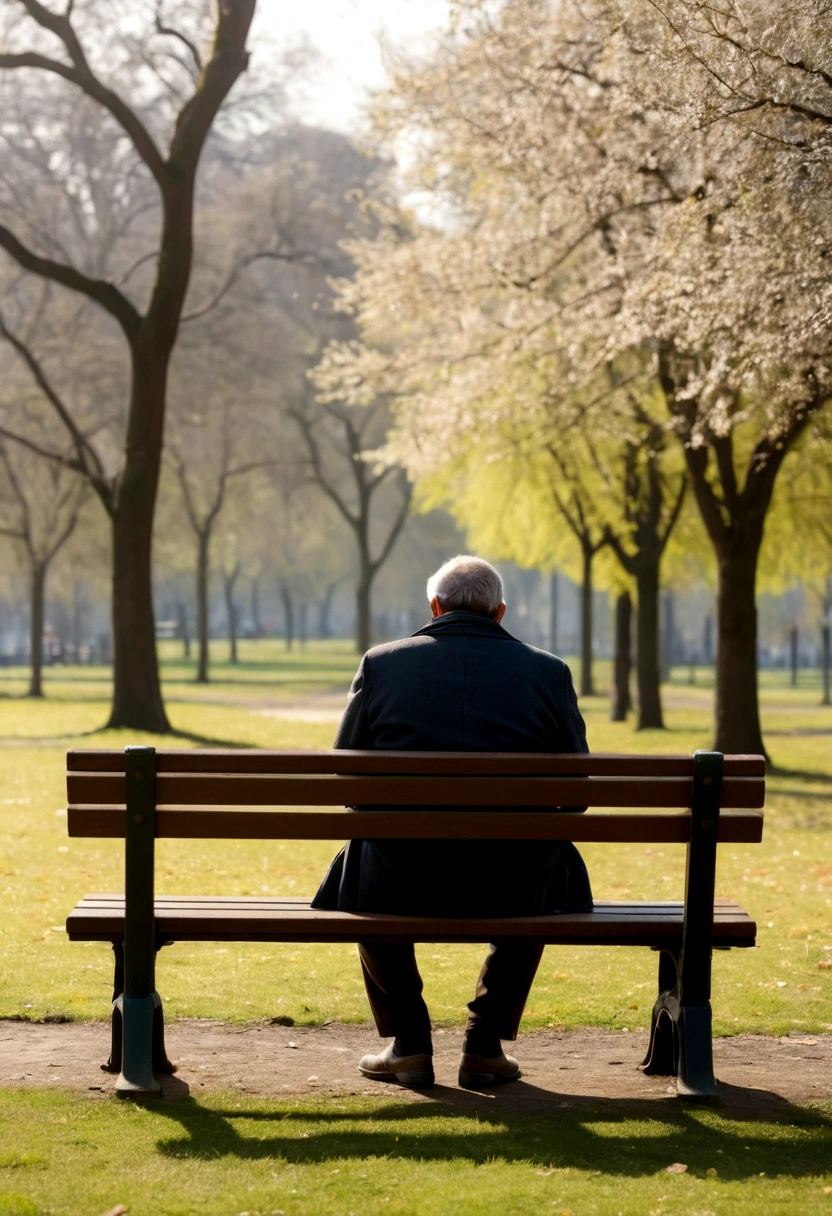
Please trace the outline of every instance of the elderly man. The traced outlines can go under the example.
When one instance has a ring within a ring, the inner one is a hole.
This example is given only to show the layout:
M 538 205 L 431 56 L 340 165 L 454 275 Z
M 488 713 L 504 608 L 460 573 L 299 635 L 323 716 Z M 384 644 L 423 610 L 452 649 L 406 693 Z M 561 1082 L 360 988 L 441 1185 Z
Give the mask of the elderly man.
M 587 752 L 585 726 L 578 707 L 569 669 L 562 660 L 514 639 L 501 625 L 505 609 L 501 577 L 486 560 L 460 555 L 444 564 L 427 582 L 432 621 L 408 638 L 372 649 L 361 660 L 335 742 L 335 748 L 434 751 Z M 513 916 L 590 909 L 592 897 L 586 868 L 575 846 L 567 842 L 352 841 L 335 858 L 312 904 L 317 908 L 449 917 Z M 368 998 L 379 1033 L 394 1040 L 381 1054 L 364 1056 L 358 1068 L 367 1077 L 425 1089 L 433 1084 L 431 1025 L 412 944 L 360 944 L 359 951 Z M 491 945 L 470 1005 L 458 1083 L 469 1088 L 488 1087 L 520 1076 L 517 1061 L 503 1052 L 501 1040 L 515 1040 L 525 1003 L 542 954 L 541 946 L 518 943 Z

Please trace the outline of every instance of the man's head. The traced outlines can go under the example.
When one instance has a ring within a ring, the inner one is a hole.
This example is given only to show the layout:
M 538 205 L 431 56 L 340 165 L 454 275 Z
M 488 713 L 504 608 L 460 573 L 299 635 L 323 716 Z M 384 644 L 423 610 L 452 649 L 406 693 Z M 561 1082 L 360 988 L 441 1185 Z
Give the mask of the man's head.
M 481 613 L 500 622 L 507 607 L 503 601 L 503 583 L 498 571 L 486 560 L 470 555 L 459 555 L 446 562 L 427 581 L 427 595 L 434 617 L 456 610 L 465 610 Z

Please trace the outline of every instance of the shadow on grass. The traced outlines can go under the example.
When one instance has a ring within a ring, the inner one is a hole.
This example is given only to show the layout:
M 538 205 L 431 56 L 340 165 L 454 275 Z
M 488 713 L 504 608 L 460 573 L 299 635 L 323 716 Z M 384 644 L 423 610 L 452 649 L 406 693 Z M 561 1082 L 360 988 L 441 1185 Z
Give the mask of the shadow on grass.
M 501 1096 L 479 1095 L 437 1086 L 434 1102 L 351 1103 L 352 1110 L 299 1109 L 287 1100 L 275 1102 L 272 1110 L 216 1109 L 189 1097 L 181 1101 L 145 1104 L 161 1128 L 171 1121 L 185 1134 L 159 1140 L 157 1148 L 164 1157 L 213 1160 L 226 1155 L 245 1160 L 279 1159 L 297 1164 L 313 1164 L 335 1159 L 381 1157 L 439 1161 L 464 1160 L 480 1164 L 495 1159 L 637 1177 L 663 1172 L 671 1162 L 685 1162 L 691 1176 L 704 1176 L 708 1169 L 716 1169 L 723 1180 L 741 1180 L 762 1174 L 798 1177 L 827 1173 L 832 1161 L 832 1120 L 819 1111 L 798 1107 L 767 1091 L 725 1089 L 718 1107 L 691 1107 L 675 1099 L 644 1101 L 579 1097 L 550 1093 L 519 1081 L 509 1110 Z M 533 1114 L 517 1109 L 518 1098 L 533 1107 Z
M 767 776 L 771 777 L 786 778 L 819 784 L 832 785 L 832 773 L 828 772 L 785 768 L 770 762 L 767 767 Z M 778 790 L 774 792 L 783 794 L 787 793 L 791 796 L 817 797 L 822 796 L 805 791 Z
M 84 731 L 70 733 L 64 731 L 52 735 L 0 736 L 0 747 L 13 747 L 24 748 L 28 746 L 55 745 L 62 743 L 72 744 L 79 740 L 96 737 L 104 744 L 110 729 L 105 725 Z M 258 748 L 258 744 L 254 742 L 224 739 L 182 730 L 173 729 L 163 734 L 154 735 L 154 739 L 158 738 L 160 745 L 170 744 L 174 746 L 176 740 L 188 741 L 199 746 L 233 749 L 251 749 Z M 123 728 L 115 728 L 114 733 L 123 734 Z M 139 732 L 145 734 L 149 732 Z

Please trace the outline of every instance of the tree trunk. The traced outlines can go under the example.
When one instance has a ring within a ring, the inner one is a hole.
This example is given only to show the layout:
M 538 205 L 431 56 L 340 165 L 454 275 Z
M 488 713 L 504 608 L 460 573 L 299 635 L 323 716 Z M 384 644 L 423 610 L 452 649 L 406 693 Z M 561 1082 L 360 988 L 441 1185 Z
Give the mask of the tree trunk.
M 112 712 L 107 726 L 163 733 L 170 729 L 162 697 L 156 648 L 151 571 L 153 511 L 155 492 L 151 497 L 123 484 L 121 502 L 112 520 L 113 552 L 112 619 L 114 680 Z M 141 478 L 141 469 L 130 465 L 132 474 Z
M 35 563 L 32 569 L 30 587 L 30 666 L 31 670 L 28 697 L 43 697 L 42 674 L 42 647 L 44 623 L 44 605 L 47 568 L 45 564 Z
M 829 623 L 824 623 L 821 630 L 822 691 L 821 705 L 828 706 L 832 703 L 830 696 L 830 652 L 831 646 L 830 635 L 832 631 Z
M 617 597 L 615 612 L 615 652 L 613 698 L 611 720 L 617 722 L 624 722 L 631 707 L 630 688 L 630 674 L 632 662 L 631 644 L 632 600 L 629 592 L 625 591 Z
M 790 635 L 789 639 L 790 647 L 791 686 L 796 688 L 798 681 L 799 649 L 799 634 L 796 626 L 790 630 Z
M 329 584 L 320 602 L 318 620 L 318 637 L 321 639 L 329 639 L 332 635 L 332 630 L 330 620 L 331 609 L 335 593 L 339 584 L 340 580 L 338 580 Z
M 209 683 L 209 604 L 208 597 L 209 575 L 209 533 L 203 532 L 198 534 L 196 585 L 197 613 L 198 664 L 196 682 Z
M 112 621 L 114 678 L 112 708 L 108 726 L 164 733 L 170 730 L 163 702 L 156 646 L 152 587 L 152 556 L 153 524 L 161 460 L 168 362 L 171 345 L 147 326 L 132 350 L 132 381 L 124 464 L 111 517 L 113 566 L 112 597 Z
M 308 634 L 308 606 L 305 600 L 300 603 L 298 614 L 298 633 L 300 648 L 304 649 L 306 645 Z
M 284 585 L 280 588 L 280 593 L 284 608 L 285 630 L 285 644 L 287 651 L 291 651 L 294 639 L 294 605 L 291 590 L 288 586 Z
M 261 575 L 257 575 L 251 579 L 251 599 L 250 606 L 252 622 L 252 634 L 254 638 L 259 639 L 263 636 L 263 630 L 260 609 L 260 589 Z
M 370 649 L 372 642 L 372 581 L 363 574 L 355 591 L 355 650 L 360 654 L 364 654 Z
M 670 682 L 675 655 L 675 626 L 674 617 L 675 599 L 673 591 L 668 590 L 665 594 L 662 601 L 663 611 L 663 626 L 660 633 L 661 676 L 662 682 Z
M 234 573 L 234 577 L 224 577 L 224 587 L 226 604 L 229 644 L 229 660 L 232 665 L 238 664 L 237 623 L 237 609 L 234 598 L 234 589 L 237 577 Z
M 760 725 L 757 683 L 757 616 L 755 598 L 756 569 L 759 545 L 747 541 L 719 557 L 719 579 L 716 689 L 716 730 L 715 749 L 727 753 L 765 754 Z
M 557 571 L 551 571 L 549 585 L 549 649 L 552 654 L 557 654 L 558 628 L 559 604 L 559 576 Z
M 664 729 L 660 690 L 659 625 L 659 564 L 641 563 L 637 575 L 638 610 L 637 623 L 637 679 L 639 708 L 637 729 Z
M 177 603 L 178 628 L 179 636 L 183 643 L 183 659 L 190 659 L 190 638 L 188 626 L 187 611 L 185 607 L 182 603 Z
M 82 640 L 83 612 L 83 590 L 81 582 L 75 581 L 73 589 L 73 616 L 72 629 L 75 664 L 79 663 Z
M 703 629 L 703 663 L 707 668 L 713 665 L 713 618 L 709 613 L 705 619 Z
M 364 654 L 370 647 L 372 643 L 372 612 L 371 603 L 372 581 L 372 574 L 363 564 L 356 590 L 356 649 L 358 654 Z
M 580 696 L 593 696 L 594 692 L 592 662 L 593 658 L 593 592 L 592 571 L 593 551 L 585 545 L 583 551 L 583 565 L 581 595 L 581 667 Z

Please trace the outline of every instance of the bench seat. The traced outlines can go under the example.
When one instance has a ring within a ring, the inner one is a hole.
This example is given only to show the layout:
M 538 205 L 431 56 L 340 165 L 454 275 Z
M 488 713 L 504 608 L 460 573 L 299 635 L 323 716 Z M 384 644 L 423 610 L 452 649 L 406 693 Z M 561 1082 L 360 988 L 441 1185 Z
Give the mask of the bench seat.
M 505 939 L 565 945 L 625 945 L 672 949 L 681 943 L 685 904 L 681 901 L 643 902 L 597 901 L 592 912 L 509 918 L 449 919 L 312 910 L 307 899 L 287 897 L 156 896 L 155 903 L 156 934 L 160 945 L 177 941 L 340 942 L 377 941 L 452 942 L 488 943 Z M 124 932 L 124 895 L 92 893 L 79 902 L 66 921 L 70 940 L 121 942 Z M 714 905 L 714 949 L 754 947 L 757 927 L 755 921 L 733 900 L 717 900 Z

